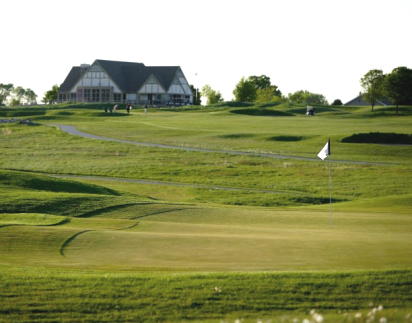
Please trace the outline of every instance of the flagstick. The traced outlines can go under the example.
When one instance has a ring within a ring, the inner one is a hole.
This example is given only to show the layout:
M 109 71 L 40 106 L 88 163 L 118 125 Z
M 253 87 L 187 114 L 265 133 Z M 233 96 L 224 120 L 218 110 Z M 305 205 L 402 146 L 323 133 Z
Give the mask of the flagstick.
M 329 183 L 330 199 L 330 226 L 332 229 L 332 189 L 331 172 L 331 159 L 329 155 Z

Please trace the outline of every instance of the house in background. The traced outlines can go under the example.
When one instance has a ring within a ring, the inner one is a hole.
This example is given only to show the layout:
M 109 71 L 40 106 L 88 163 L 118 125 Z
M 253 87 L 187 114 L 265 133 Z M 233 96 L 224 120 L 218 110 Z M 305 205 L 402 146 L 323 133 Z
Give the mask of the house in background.
M 112 61 L 98 59 L 91 65 L 85 64 L 73 67 L 60 87 L 58 97 L 58 102 L 105 102 L 128 103 L 138 105 L 184 105 L 193 103 L 193 93 L 183 73 L 182 69 L 178 66 L 170 66 L 148 67 L 141 63 Z
M 371 106 L 371 103 L 366 101 L 362 98 L 361 94 L 360 93 L 357 97 L 351 100 L 344 104 L 342 105 L 347 106 Z M 387 98 L 382 98 L 384 99 L 379 100 L 378 99 L 374 106 L 388 106 L 392 105 L 392 104 L 391 100 Z

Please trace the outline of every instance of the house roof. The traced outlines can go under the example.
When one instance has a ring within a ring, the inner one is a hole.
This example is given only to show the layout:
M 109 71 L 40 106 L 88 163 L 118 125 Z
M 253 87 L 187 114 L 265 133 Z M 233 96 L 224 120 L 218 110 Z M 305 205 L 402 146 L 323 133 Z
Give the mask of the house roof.
M 344 104 L 346 106 L 370 106 L 371 104 L 371 103 L 364 100 L 360 94 L 359 96 L 358 96 Z M 392 101 L 388 98 L 382 98 L 384 99 L 377 100 L 375 104 L 375 106 L 385 106 L 392 105 Z
M 148 67 L 141 63 L 129 62 L 113 61 L 97 59 L 92 65 L 98 64 L 116 84 L 123 92 L 137 92 L 144 84 L 148 80 L 150 76 L 154 76 L 155 78 L 165 90 L 168 90 L 176 76 L 176 74 L 180 68 L 179 66 L 160 66 Z M 86 70 L 82 69 L 82 67 L 73 67 L 72 69 L 60 87 L 60 91 L 70 91 Z
M 65 92 L 70 90 L 84 73 L 86 69 L 79 66 L 74 66 L 76 67 L 72 67 L 72 68 L 64 81 L 60 86 L 59 91 Z

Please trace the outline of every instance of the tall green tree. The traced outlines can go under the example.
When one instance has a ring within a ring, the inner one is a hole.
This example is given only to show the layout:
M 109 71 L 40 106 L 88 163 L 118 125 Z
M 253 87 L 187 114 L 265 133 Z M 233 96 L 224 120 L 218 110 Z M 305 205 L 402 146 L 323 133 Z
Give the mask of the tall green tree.
M 220 92 L 218 91 L 213 90 L 210 86 L 211 85 L 205 84 L 207 85 L 203 86 L 201 95 L 207 98 L 207 105 L 215 104 L 221 102 L 225 101 L 224 100 Z
M 368 72 L 360 79 L 360 83 L 363 90 L 362 95 L 363 99 L 371 104 L 371 110 L 373 113 L 376 102 L 384 96 L 383 81 L 384 83 L 385 76 L 382 71 L 383 70 L 373 69 Z
M 34 91 L 29 88 L 27 88 L 23 97 L 23 98 L 28 104 L 32 103 L 36 101 L 37 95 Z
M 278 93 L 277 88 L 276 86 L 271 86 L 262 89 L 258 89 L 256 93 L 256 98 L 255 103 L 259 103 L 280 102 L 282 100 L 280 96 L 276 93 Z
M 0 105 L 3 105 L 10 94 L 13 90 L 14 88 L 13 84 L 5 84 L 1 83 L 0 86 Z
M 281 98 L 282 94 L 276 85 L 272 85 L 269 77 L 265 75 L 259 76 L 250 76 L 246 79 L 247 78 L 243 77 L 236 86 L 233 92 L 235 97 L 235 101 L 242 102 L 271 102 L 275 100 L 279 100 Z
M 329 105 L 327 100 L 326 99 L 323 95 L 319 94 L 312 93 L 306 90 L 302 90 L 294 92 L 293 94 L 289 93 L 288 96 L 288 100 L 291 102 L 295 103 L 314 104 L 325 105 Z
M 201 105 L 201 93 L 199 89 L 194 87 L 193 85 L 190 85 L 191 91 L 192 89 L 193 97 L 193 105 Z
M 233 91 L 233 94 L 235 98 L 235 101 L 240 102 L 254 102 L 256 98 L 256 94 L 257 90 L 254 82 L 248 79 L 246 79 L 243 76 Z
M 271 82 L 270 77 L 269 77 L 265 75 L 260 75 L 262 76 L 251 76 L 247 79 L 252 82 L 253 82 L 257 90 L 258 89 L 263 89 L 267 88 L 271 86 Z
M 42 100 L 43 102 L 47 104 L 51 104 L 57 101 L 58 95 L 59 87 L 57 84 L 53 86 L 52 89 L 46 92 L 45 93 L 44 97 Z
M 384 88 L 384 92 L 388 97 L 392 99 L 393 103 L 396 104 L 396 114 L 399 114 L 399 104 L 408 104 L 412 103 L 412 70 L 406 67 L 397 67 L 389 74 L 385 78 L 383 86 Z
M 23 98 L 25 94 L 25 90 L 23 87 L 19 86 L 16 86 L 12 92 L 14 97 L 13 98 L 12 103 L 11 105 L 13 106 L 20 105 Z

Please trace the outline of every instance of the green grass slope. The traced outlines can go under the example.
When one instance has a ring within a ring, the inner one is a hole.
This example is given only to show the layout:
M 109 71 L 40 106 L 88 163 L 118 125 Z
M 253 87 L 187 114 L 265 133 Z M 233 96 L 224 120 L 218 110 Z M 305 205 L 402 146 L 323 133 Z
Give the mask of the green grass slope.
M 278 153 L 292 156 L 315 157 L 330 135 L 333 144 L 331 171 L 333 183 L 332 213 L 329 204 L 328 162 L 233 155 L 215 153 L 180 151 L 82 138 L 64 133 L 51 126 L 1 125 L 0 144 L 0 322 L 114 322 L 202 322 L 270 320 L 274 322 L 292 322 L 315 318 L 308 314 L 312 308 L 321 313 L 327 322 L 358 322 L 360 312 L 364 321 L 385 317 L 389 321 L 410 321 L 411 308 L 412 228 L 411 147 L 342 142 L 342 138 L 358 133 L 410 133 L 411 117 L 410 108 L 404 107 L 399 118 L 392 115 L 392 110 L 377 110 L 371 119 L 368 109 L 316 107 L 316 117 L 305 117 L 302 106 L 281 105 L 250 112 L 253 107 L 222 106 L 200 109 L 150 110 L 147 116 L 138 108 L 128 115 L 122 110 L 117 115 L 104 113 L 99 105 L 60 106 L 26 109 L 0 109 L 3 117 L 29 117 L 40 123 L 71 124 L 85 132 L 121 139 L 215 149 Z M 64 176 L 95 175 L 95 179 L 63 179 L 44 174 Z M 148 184 L 120 179 L 141 179 L 154 181 Z M 377 164 L 356 164 L 349 161 L 369 161 Z M 231 113 L 240 109 L 247 114 Z M 172 186 L 186 183 L 194 186 Z

